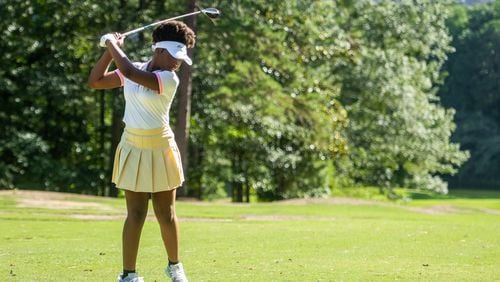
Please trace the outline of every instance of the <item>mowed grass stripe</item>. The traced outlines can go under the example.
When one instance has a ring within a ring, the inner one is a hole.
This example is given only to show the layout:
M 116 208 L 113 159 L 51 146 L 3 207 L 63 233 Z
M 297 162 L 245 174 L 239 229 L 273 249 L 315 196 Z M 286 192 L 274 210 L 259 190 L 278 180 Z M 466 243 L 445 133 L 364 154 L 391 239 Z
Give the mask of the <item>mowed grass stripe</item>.
M 498 267 L 500 248 L 500 219 L 498 215 L 480 212 L 474 202 L 471 209 L 455 213 L 425 214 L 390 205 L 321 204 L 273 203 L 242 205 L 178 202 L 179 217 L 191 218 L 230 219 L 225 221 L 181 221 L 181 255 L 190 281 L 439 281 L 494 281 L 500 279 Z M 0 213 L 0 279 L 16 281 L 113 281 L 121 268 L 121 236 L 122 220 L 82 220 L 69 217 L 72 212 L 51 214 L 51 209 L 36 208 L 46 214 L 27 214 L 10 199 L 0 196 L 0 203 L 7 213 Z M 144 228 L 137 268 L 148 281 L 166 281 L 163 272 L 166 260 L 157 224 L 149 220 Z M 118 209 L 124 200 L 116 199 L 110 206 Z

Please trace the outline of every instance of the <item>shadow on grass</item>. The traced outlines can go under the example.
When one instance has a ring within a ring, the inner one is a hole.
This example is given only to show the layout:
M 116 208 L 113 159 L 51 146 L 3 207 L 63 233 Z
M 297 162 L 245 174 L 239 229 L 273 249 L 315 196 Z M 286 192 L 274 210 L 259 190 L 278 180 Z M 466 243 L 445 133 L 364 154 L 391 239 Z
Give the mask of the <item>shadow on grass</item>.
M 423 191 L 408 191 L 406 195 L 412 199 L 419 200 L 435 200 L 437 199 L 442 200 L 465 199 L 500 199 L 500 190 L 450 190 L 447 195 Z

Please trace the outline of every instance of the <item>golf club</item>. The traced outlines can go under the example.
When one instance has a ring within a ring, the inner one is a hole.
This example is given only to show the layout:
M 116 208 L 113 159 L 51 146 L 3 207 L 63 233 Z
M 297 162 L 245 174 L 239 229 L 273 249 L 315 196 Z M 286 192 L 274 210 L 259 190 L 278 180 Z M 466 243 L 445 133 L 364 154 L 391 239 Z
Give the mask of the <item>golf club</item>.
M 207 8 L 205 9 L 201 9 L 198 11 L 190 13 L 185 14 L 167 19 L 163 20 L 143 26 L 133 30 L 131 30 L 122 34 L 123 37 L 139 32 L 151 27 L 170 21 L 177 19 L 186 17 L 199 14 L 201 13 L 207 16 L 208 18 L 213 19 L 217 18 L 220 16 L 220 12 L 218 9 L 214 8 Z

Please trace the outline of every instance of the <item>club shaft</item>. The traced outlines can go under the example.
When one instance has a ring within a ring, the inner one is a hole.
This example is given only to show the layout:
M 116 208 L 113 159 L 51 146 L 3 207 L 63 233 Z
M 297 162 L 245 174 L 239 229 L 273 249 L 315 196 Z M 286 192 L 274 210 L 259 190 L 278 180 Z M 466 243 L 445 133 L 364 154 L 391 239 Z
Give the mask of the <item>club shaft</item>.
M 160 24 L 166 22 L 181 18 L 202 13 L 202 11 L 198 11 L 194 12 L 178 16 L 167 19 L 162 20 L 148 25 L 137 28 L 138 29 L 131 30 L 122 34 L 122 36 L 126 37 L 126 36 L 142 31 L 146 29 Z

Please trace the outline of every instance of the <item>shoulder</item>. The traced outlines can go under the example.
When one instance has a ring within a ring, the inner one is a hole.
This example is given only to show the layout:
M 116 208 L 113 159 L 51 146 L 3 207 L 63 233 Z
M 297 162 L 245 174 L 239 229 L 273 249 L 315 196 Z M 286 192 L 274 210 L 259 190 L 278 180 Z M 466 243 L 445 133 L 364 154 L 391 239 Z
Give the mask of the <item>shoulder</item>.
M 163 70 L 165 71 L 155 71 L 153 72 L 156 76 L 158 80 L 160 90 L 159 92 L 160 94 L 164 94 L 173 95 L 175 92 L 179 84 L 179 80 L 175 72 L 169 71 Z
M 172 71 L 162 70 L 164 71 L 154 71 L 158 78 L 162 80 L 163 83 L 175 84 L 175 85 L 179 84 L 179 79 L 176 73 Z
M 132 65 L 136 68 L 140 70 L 145 70 L 148 62 L 132 62 Z M 136 83 L 126 77 L 122 77 L 124 78 L 124 86 L 128 81 L 134 84 Z

